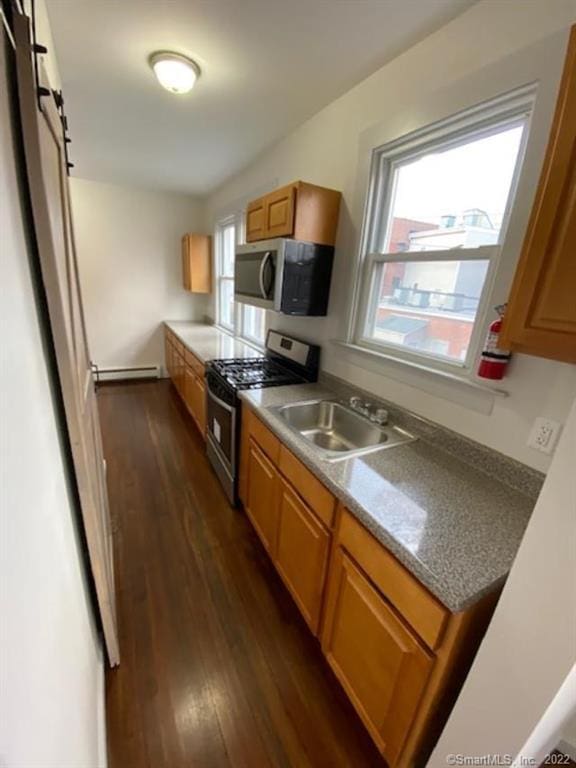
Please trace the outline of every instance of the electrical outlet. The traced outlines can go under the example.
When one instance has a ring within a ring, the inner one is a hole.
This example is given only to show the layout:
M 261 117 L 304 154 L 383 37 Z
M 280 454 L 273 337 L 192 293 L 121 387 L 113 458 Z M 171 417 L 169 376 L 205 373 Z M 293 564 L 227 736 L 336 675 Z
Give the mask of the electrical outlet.
M 561 424 L 553 420 L 542 417 L 537 417 L 534 422 L 528 441 L 528 446 L 546 454 L 551 454 L 557 442 L 561 429 Z

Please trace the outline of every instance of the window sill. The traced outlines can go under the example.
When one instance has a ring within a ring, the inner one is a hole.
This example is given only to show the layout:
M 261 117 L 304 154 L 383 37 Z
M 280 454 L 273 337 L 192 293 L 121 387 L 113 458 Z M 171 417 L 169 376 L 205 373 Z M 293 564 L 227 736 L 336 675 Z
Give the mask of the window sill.
M 439 370 L 425 364 L 403 359 L 353 343 L 336 340 L 332 340 L 333 344 L 352 352 L 360 354 L 381 362 L 391 363 L 404 368 L 409 369 L 466 389 L 493 395 L 497 397 L 508 397 L 509 393 L 505 390 L 491 386 L 457 374 Z

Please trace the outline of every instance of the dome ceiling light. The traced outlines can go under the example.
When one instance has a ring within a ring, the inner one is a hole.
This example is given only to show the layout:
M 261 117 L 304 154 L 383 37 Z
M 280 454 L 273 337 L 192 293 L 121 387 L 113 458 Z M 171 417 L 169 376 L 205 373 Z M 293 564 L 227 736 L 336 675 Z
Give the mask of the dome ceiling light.
M 177 53 L 165 51 L 159 51 L 150 55 L 149 59 L 149 63 L 160 85 L 172 93 L 177 94 L 184 94 L 189 92 L 193 87 L 201 72 L 200 67 L 191 59 L 183 55 Z

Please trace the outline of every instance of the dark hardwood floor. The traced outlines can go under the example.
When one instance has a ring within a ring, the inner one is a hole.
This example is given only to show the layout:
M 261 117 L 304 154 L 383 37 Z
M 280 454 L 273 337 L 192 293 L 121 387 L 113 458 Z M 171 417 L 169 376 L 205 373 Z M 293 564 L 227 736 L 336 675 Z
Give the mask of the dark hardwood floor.
M 110 768 L 265 768 L 269 766 L 305 768 L 384 766 L 367 734 L 322 657 L 317 641 L 311 636 L 242 511 L 230 508 L 205 456 L 203 442 L 168 381 L 107 386 L 100 389 L 98 396 L 108 474 L 111 512 L 115 537 L 115 557 L 121 656 L 121 667 L 107 672 L 106 685 L 108 741 Z

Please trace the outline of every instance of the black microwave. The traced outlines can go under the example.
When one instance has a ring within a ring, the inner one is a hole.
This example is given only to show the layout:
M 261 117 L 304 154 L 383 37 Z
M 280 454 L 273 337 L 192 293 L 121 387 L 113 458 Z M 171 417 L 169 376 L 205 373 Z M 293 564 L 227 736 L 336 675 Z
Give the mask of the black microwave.
M 235 254 L 234 287 L 235 301 L 280 312 L 287 315 L 316 316 L 326 315 L 327 311 L 334 254 L 334 247 L 289 239 L 281 238 L 237 246 Z

